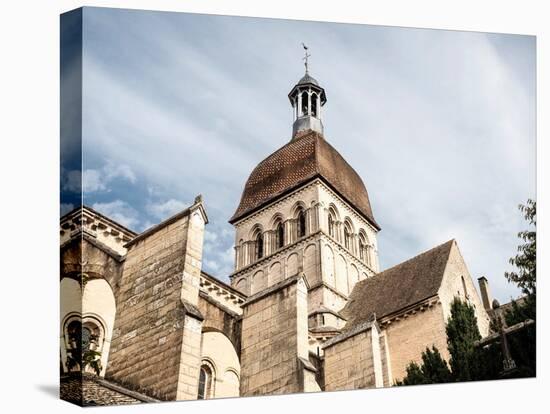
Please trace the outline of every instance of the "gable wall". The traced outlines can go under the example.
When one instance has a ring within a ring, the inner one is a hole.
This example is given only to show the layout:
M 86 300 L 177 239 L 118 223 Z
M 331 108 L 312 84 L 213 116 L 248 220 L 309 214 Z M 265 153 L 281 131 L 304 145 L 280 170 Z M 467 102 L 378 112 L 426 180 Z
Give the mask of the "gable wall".
M 441 301 L 445 321 L 451 316 L 450 311 L 452 300 L 456 297 L 469 302 L 475 309 L 479 329 L 482 337 L 487 336 L 489 332 L 490 319 L 485 309 L 463 258 L 455 241 L 452 246 L 447 266 L 439 292 L 439 296 Z M 466 293 L 464 287 L 462 281 L 462 276 L 466 285 Z
M 448 354 L 446 341 L 445 324 L 442 307 L 439 303 L 418 312 L 385 325 L 383 329 L 386 335 L 390 358 L 391 370 L 393 380 L 401 380 L 406 374 L 406 367 L 411 361 L 421 362 L 421 354 L 427 347 L 431 348 L 432 344 L 438 348 L 444 359 L 448 360 Z

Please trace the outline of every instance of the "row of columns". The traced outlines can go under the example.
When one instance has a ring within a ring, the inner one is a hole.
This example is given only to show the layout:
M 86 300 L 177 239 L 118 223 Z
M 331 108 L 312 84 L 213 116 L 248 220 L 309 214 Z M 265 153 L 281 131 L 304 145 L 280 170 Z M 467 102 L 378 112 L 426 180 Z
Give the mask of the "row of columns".
M 294 105 L 295 119 L 304 116 L 312 116 L 312 103 L 316 108 L 316 113 L 315 117 L 321 119 L 321 100 L 319 94 L 313 91 L 310 88 L 306 90 L 301 90 L 297 95 L 297 99 Z M 303 100 L 302 96 L 305 91 L 308 95 L 307 110 L 307 114 L 302 110 L 302 106 Z M 314 103 L 312 101 L 312 97 L 314 94 L 316 98 Z
M 236 270 L 258 261 L 257 248 L 257 239 L 245 241 L 235 247 L 236 263 Z M 274 253 L 279 249 L 277 241 L 277 228 L 263 231 L 263 247 L 262 258 Z M 316 205 L 304 210 L 306 222 L 305 231 L 306 236 L 319 230 L 319 205 Z M 283 221 L 284 231 L 284 240 L 283 247 L 295 243 L 298 239 L 298 218 L 292 218 Z
M 349 247 L 346 249 L 354 256 L 359 258 L 362 262 L 372 267 L 374 265 L 375 259 L 373 256 L 374 246 L 370 244 L 368 238 L 365 242 L 365 246 L 362 259 L 359 244 L 359 235 L 356 233 L 350 233 Z M 337 242 L 345 247 L 346 247 L 344 232 L 345 225 L 344 221 L 338 220 L 333 221 L 334 230 L 332 235 L 330 231 L 329 220 L 330 212 L 327 208 L 322 211 L 323 216 L 320 221 L 327 227 L 322 229 Z

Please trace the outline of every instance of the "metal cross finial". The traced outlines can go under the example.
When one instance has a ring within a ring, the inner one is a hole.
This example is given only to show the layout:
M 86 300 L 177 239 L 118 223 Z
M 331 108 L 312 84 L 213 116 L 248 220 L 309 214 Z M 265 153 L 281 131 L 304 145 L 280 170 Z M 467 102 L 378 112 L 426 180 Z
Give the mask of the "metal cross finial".
M 304 61 L 305 67 L 305 71 L 307 75 L 308 73 L 308 59 L 311 55 L 308 52 L 308 48 L 302 41 L 302 45 L 305 51 L 305 55 L 303 59 Z

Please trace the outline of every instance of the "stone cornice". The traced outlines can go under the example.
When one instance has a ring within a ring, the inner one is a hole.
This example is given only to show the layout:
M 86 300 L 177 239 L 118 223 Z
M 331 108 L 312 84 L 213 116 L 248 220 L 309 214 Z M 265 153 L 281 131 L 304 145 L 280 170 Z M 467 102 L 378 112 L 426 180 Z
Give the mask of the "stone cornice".
M 380 325 L 385 326 L 400 321 L 401 319 L 405 319 L 419 312 L 422 312 L 429 308 L 441 303 L 438 295 L 434 295 L 421 301 L 414 304 L 408 306 L 390 314 L 383 316 L 379 321 Z
M 128 248 L 142 240 L 148 237 L 162 229 L 167 226 L 187 216 L 189 216 L 195 211 L 199 210 L 201 213 L 206 224 L 208 221 L 201 199 L 198 202 L 178 213 L 172 216 L 158 224 L 146 230 L 134 238 L 124 245 L 124 247 Z
M 380 332 L 380 329 L 376 320 L 367 321 L 360 324 L 348 331 L 346 331 L 328 340 L 321 346 L 325 349 L 359 334 L 368 330 L 375 328 Z
M 289 244 L 270 254 L 263 257 L 259 260 L 246 266 L 241 268 L 233 273 L 229 276 L 231 280 L 239 277 L 241 273 L 247 273 L 251 270 L 257 267 L 261 267 L 277 256 L 285 256 L 285 252 L 288 252 L 294 249 L 299 245 L 305 243 L 309 241 L 322 232 L 322 230 L 318 230 L 315 232 L 310 234 L 303 237 L 299 239 L 293 243 Z
M 353 205 L 332 188 L 328 182 L 320 176 L 314 176 L 308 181 L 286 191 L 278 196 L 278 198 L 256 208 L 237 220 L 231 220 L 230 223 L 236 227 L 247 222 L 252 220 L 259 215 L 275 207 L 279 204 L 307 189 L 309 187 L 318 184 L 322 185 L 331 195 L 337 199 L 350 210 L 350 214 L 366 222 L 369 227 L 376 233 L 381 229 L 374 225 L 369 219 L 358 211 Z
M 282 281 L 255 294 L 248 297 L 242 306 L 244 307 L 249 305 L 261 299 L 285 288 L 289 286 L 297 283 L 301 278 L 306 283 L 306 287 L 308 287 L 306 279 L 301 272 L 293 276 Z

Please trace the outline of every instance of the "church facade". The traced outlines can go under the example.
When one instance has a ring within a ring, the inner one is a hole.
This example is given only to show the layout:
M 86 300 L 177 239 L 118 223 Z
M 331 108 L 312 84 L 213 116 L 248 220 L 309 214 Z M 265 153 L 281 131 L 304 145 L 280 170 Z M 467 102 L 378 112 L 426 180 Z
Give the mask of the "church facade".
M 322 116 L 327 99 L 325 89 L 307 72 L 288 94 L 295 115 L 291 140 L 258 164 L 247 180 L 238 207 L 229 221 L 235 228 L 235 266 L 227 284 L 202 270 L 203 238 L 208 216 L 200 195 L 190 207 L 139 235 L 88 207 L 79 208 L 61 218 L 61 272 L 60 369 L 62 373 L 62 397 L 81 404 L 105 404 L 198 399 L 387 387 L 404 377 L 407 363 L 419 360 L 422 350 L 435 344 L 448 359 L 445 330 L 452 300 L 457 296 L 474 306 L 481 335 L 488 335 L 490 303 L 486 278 L 480 278 L 481 299 L 455 240 L 451 240 L 382 272 L 379 266 L 377 234 L 382 228 L 375 220 L 365 183 L 324 136 Z M 79 364 L 79 355 L 88 355 L 95 363 Z

